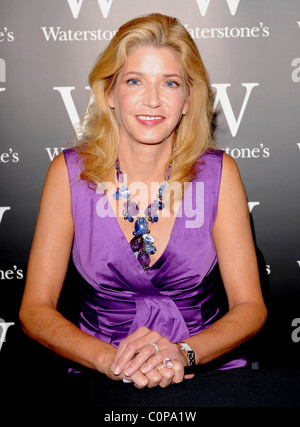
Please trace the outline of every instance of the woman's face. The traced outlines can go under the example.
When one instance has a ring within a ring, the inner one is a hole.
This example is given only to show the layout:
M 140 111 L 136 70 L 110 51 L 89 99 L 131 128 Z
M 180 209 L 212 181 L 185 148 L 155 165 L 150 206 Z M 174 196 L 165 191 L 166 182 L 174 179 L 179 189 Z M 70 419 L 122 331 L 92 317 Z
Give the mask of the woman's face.
M 114 109 L 119 124 L 120 136 L 120 141 L 144 144 L 158 144 L 164 141 L 168 141 L 172 143 L 174 131 L 183 114 L 186 114 L 188 107 L 187 87 L 185 82 L 183 68 L 174 52 L 169 48 L 158 48 L 150 46 L 137 46 L 128 55 L 127 61 L 122 69 L 108 98 L 109 106 Z

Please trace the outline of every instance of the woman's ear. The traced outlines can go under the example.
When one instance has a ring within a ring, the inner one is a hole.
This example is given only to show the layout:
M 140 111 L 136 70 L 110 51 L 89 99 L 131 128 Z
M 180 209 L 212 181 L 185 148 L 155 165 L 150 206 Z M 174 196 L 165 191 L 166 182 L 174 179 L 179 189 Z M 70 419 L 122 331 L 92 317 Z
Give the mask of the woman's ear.
M 108 96 L 108 104 L 110 108 L 114 109 L 114 101 L 113 90 L 111 90 Z
M 184 103 L 182 111 L 182 115 L 186 115 L 188 111 L 190 102 L 190 95 L 187 95 L 186 99 Z

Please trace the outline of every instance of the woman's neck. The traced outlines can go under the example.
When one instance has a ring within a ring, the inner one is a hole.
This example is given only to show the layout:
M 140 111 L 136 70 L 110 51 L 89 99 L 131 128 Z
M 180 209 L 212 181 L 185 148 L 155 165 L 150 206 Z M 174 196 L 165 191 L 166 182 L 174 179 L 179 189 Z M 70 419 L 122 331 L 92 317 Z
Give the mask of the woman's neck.
M 148 185 L 152 182 L 158 182 L 163 180 L 166 170 L 166 165 L 170 158 L 171 154 L 171 149 L 172 147 L 170 143 L 165 143 L 154 145 L 138 144 L 130 146 L 124 144 L 120 141 L 118 153 L 118 156 L 122 172 L 127 175 L 128 183 L 140 181 Z

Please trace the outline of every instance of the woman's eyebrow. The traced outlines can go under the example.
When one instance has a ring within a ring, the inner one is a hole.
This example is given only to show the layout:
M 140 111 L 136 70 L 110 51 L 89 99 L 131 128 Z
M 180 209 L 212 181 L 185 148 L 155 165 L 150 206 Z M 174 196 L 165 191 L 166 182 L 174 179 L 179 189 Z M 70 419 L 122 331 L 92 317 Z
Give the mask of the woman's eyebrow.
M 177 77 L 181 79 L 182 81 L 183 79 L 184 78 L 180 75 L 176 73 L 171 73 L 169 74 L 163 74 L 163 77 L 166 78 Z M 129 71 L 124 74 L 124 77 L 130 74 L 132 74 L 140 76 L 145 76 L 145 73 L 140 72 L 136 71 Z

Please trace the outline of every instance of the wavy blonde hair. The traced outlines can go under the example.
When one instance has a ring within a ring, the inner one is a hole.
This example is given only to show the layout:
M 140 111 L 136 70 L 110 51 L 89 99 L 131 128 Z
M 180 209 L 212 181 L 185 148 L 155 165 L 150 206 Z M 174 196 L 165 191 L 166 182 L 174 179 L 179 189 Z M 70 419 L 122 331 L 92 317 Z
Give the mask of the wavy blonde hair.
M 210 148 L 215 146 L 212 136 L 211 128 L 213 116 L 213 95 L 210 89 L 207 73 L 195 43 L 183 25 L 175 18 L 159 14 L 152 14 L 136 18 L 122 25 L 107 47 L 100 56 L 89 77 L 89 82 L 91 90 L 91 99 L 88 110 L 82 122 L 82 136 L 76 145 L 83 162 L 83 168 L 80 178 L 96 185 L 101 181 L 107 179 L 114 167 L 117 156 L 119 140 L 118 124 L 114 112 L 108 105 L 108 96 L 114 85 L 120 71 L 124 65 L 130 49 L 140 45 L 171 48 L 177 55 L 183 67 L 190 100 L 188 112 L 181 120 L 175 132 L 172 154 L 170 159 L 173 163 L 171 181 L 188 182 L 194 178 L 199 157 Z

